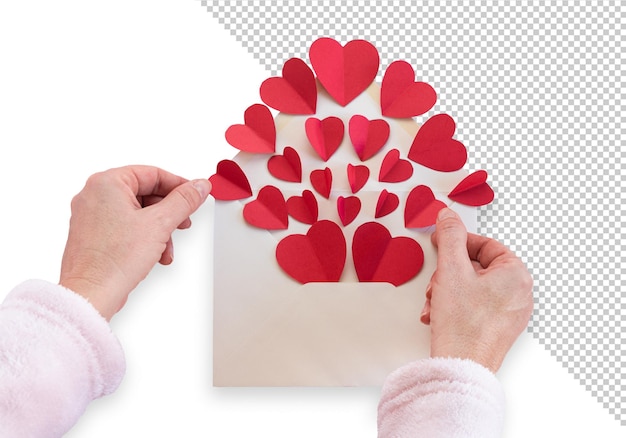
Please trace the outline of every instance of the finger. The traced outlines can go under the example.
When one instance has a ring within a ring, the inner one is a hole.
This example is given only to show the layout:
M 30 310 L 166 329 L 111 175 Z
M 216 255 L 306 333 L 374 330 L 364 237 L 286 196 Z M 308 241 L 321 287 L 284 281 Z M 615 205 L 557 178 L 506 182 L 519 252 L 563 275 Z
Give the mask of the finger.
M 136 166 L 128 166 L 114 169 L 130 189 L 137 196 L 144 196 L 155 195 L 163 197 L 167 196 L 175 188 L 188 181 L 187 179 L 176 175 L 156 167 L 135 165 Z
M 174 253 L 173 242 L 171 238 L 166 242 L 166 247 L 161 256 L 159 263 L 163 265 L 168 265 L 172 263 L 173 261 Z
M 430 315 L 431 303 L 430 299 L 427 299 L 424 306 L 420 316 L 420 320 L 423 324 L 428 325 L 430 324 Z
M 432 238 L 433 244 L 438 248 L 437 259 L 437 270 L 473 271 L 467 249 L 467 232 L 465 227 L 458 215 L 449 208 L 444 208 L 439 212 L 436 225 L 436 230 Z
M 499 260 L 516 257 L 506 246 L 495 240 L 487 237 L 469 233 L 467 241 L 467 251 L 471 260 L 478 261 L 483 268 L 488 267 Z
M 156 204 L 152 205 L 149 209 L 156 214 L 167 232 L 170 233 L 186 220 L 206 199 L 211 189 L 211 183 L 204 178 L 199 180 L 190 181 L 180 185 L 173 190 L 162 200 Z
M 191 227 L 192 223 L 191 219 L 190 218 L 186 218 L 181 224 L 179 224 L 177 228 L 181 230 L 187 229 Z

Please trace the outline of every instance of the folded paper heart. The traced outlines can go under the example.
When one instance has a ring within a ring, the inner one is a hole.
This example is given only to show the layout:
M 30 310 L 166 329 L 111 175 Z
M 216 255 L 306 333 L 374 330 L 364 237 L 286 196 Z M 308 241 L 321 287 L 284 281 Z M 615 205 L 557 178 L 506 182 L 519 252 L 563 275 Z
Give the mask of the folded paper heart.
M 278 179 L 289 182 L 302 182 L 302 164 L 298 153 L 293 147 L 286 146 L 283 151 L 283 155 L 277 155 L 273 156 L 269 159 L 267 164 L 269 173 Z
M 343 46 L 332 38 L 320 38 L 311 45 L 309 52 L 309 57 L 318 79 L 325 89 L 341 106 L 345 106 L 365 90 L 374 80 L 377 75 L 380 61 L 377 49 L 370 43 L 364 40 L 353 40 Z
M 361 161 L 366 161 L 377 153 L 386 143 L 390 134 L 390 125 L 383 119 L 370 120 L 363 116 L 359 115 L 353 115 L 349 121 L 349 135 L 354 148 Z
M 313 73 L 306 63 L 302 60 L 297 58 L 291 58 L 283 64 L 282 77 L 274 77 L 267 79 L 261 84 L 260 91 L 260 96 L 264 103 L 273 108 L 284 113 L 305 115 L 310 114 L 315 114 L 317 101 L 317 89 L 315 77 Z
M 338 282 L 344 269 L 346 257 L 346 245 L 345 238 L 339 226 L 332 221 L 322 220 L 312 225 L 306 235 L 295 234 L 287 236 L 278 243 L 276 250 L 276 258 L 279 265 L 286 273 L 297 281 L 303 284 L 311 282 Z
M 333 155 L 340 145 L 344 136 L 344 128 L 343 121 L 337 117 L 331 116 L 322 120 L 312 117 L 306 120 L 305 125 L 305 129 L 308 140 L 313 148 L 325 162 Z
M 387 282 L 399 287 L 416 276 L 422 268 L 424 260 L 424 253 L 419 243 L 408 237 L 392 237 L 389 231 L 383 225 L 376 222 L 368 222 L 358 227 L 353 237 L 352 252 L 356 272 L 360 282 Z
M 422 82 L 415 82 L 415 72 L 410 64 L 404 61 L 395 61 L 389 65 L 384 75 L 381 87 L 381 111 L 384 116 L 398 118 L 409 118 L 423 114 L 430 110 L 436 102 L 437 96 L 435 91 L 429 84 Z
M 487 172 L 483 170 L 479 170 L 469 175 L 465 178 L 449 193 L 448 197 L 453 200 L 462 204 L 472 206 L 479 206 L 486 205 L 493 201 L 494 197 L 494 193 L 491 187 L 486 183 L 487 177 Z
M 370 172 L 368 167 L 364 165 L 357 165 L 347 164 L 347 174 L 348 180 L 351 190 L 353 194 L 357 193 L 366 184 L 369 177 Z
M 462 168 L 467 159 L 467 152 L 465 146 L 460 142 L 452 138 L 455 131 L 455 122 L 448 114 L 438 114 L 427 120 L 419 129 L 414 139 L 407 157 L 415 162 L 437 171 L 448 172 L 455 171 Z
M 404 216 L 406 228 L 421 228 L 428 227 L 435 224 L 438 212 L 442 209 L 446 207 L 446 204 L 436 199 L 432 191 L 428 186 L 421 185 L 414 188 L 409 194 L 406 202 Z
M 211 195 L 218 200 L 235 200 L 244 199 L 252 196 L 252 192 L 250 184 L 245 174 L 238 164 L 231 160 L 223 160 L 218 163 L 216 173 L 208 179 L 212 184 Z
M 301 196 L 291 196 L 286 202 L 288 212 L 292 217 L 300 222 L 311 225 L 317 221 L 318 217 L 318 204 L 314 194 L 309 190 L 304 190 Z
M 265 105 L 259 104 L 254 104 L 247 109 L 244 114 L 244 124 L 238 124 L 230 126 L 226 131 L 225 136 L 228 143 L 234 147 L 240 150 L 253 153 L 275 153 L 276 132 L 274 120 L 270 111 Z
M 375 218 L 383 217 L 391 213 L 396 210 L 399 205 L 399 198 L 396 194 L 388 192 L 385 188 L 380 194 L 377 202 L 375 214 Z
M 387 153 L 382 162 L 379 173 L 379 182 L 400 182 L 408 180 L 413 174 L 413 165 L 408 161 L 400 158 L 400 153 L 398 149 L 392 149 Z
M 351 196 L 347 197 L 339 196 L 337 199 L 337 209 L 340 220 L 343 225 L 346 226 L 353 222 L 358 215 L 361 209 L 361 202 L 359 198 L 355 196 Z
M 256 199 L 246 204 L 243 209 L 243 214 L 244 218 L 250 225 L 267 230 L 288 229 L 288 215 L 286 203 L 281 191 L 277 188 L 273 186 L 265 186 L 259 192 Z
M 332 186 L 332 171 L 327 167 L 321 171 L 321 169 L 313 170 L 310 175 L 310 181 L 314 189 L 322 196 L 328 200 Z

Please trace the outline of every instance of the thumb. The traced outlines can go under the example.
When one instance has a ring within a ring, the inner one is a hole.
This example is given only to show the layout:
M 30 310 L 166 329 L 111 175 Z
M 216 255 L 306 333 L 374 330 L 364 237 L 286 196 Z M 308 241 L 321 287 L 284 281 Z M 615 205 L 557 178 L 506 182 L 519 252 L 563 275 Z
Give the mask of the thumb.
M 149 207 L 154 211 L 158 211 L 164 225 L 171 232 L 201 206 L 207 198 L 211 190 L 211 183 L 206 179 L 198 179 L 183 183 L 174 189 L 169 193 L 159 202 Z
M 448 208 L 443 208 L 438 215 L 436 225 L 436 230 L 432 237 L 433 244 L 437 247 L 438 251 L 437 260 L 437 269 L 473 270 L 469 257 L 467 247 L 467 231 L 459 216 L 452 210 Z

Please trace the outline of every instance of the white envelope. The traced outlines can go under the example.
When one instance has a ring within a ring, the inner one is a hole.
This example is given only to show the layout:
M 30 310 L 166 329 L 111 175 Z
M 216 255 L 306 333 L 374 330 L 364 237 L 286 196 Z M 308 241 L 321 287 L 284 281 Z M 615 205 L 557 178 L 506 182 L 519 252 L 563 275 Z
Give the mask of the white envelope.
M 406 198 L 411 189 L 421 184 L 430 186 L 437 198 L 449 205 L 460 214 L 469 230 L 476 229 L 476 209 L 453 203 L 446 195 L 468 174 L 466 169 L 448 173 L 433 171 L 413 162 L 414 176 L 403 183 L 379 183 L 378 173 L 382 160 L 388 150 L 397 148 L 405 160 L 419 124 L 410 119 L 393 119 L 381 117 L 379 106 L 379 86 L 375 83 L 346 107 L 338 106 L 319 85 L 316 118 L 341 117 L 345 126 L 344 140 L 338 150 L 325 164 L 307 141 L 304 124 L 308 116 L 277 115 L 275 119 L 277 132 L 276 153 L 281 153 L 286 145 L 297 150 L 302 161 L 303 183 L 290 183 L 277 180 L 267 170 L 268 155 L 240 152 L 234 159 L 249 177 L 254 197 L 239 201 L 216 201 L 214 251 L 214 386 L 380 386 L 387 375 L 399 366 L 429 355 L 429 328 L 420 323 L 420 315 L 425 299 L 425 289 L 436 266 L 436 252 L 429 239 L 434 227 L 418 230 L 405 228 L 403 215 Z M 288 230 L 269 231 L 249 226 L 243 218 L 243 206 L 255 198 L 259 190 L 266 185 L 274 185 L 280 188 L 286 199 L 310 188 L 309 175 L 313 169 L 331 168 L 334 177 L 330 201 L 316 194 L 319 205 L 319 219 L 329 219 L 340 224 L 336 208 L 336 196 L 350 196 L 346 165 L 367 164 L 371 172 L 368 182 L 356 195 L 362 200 L 362 209 L 354 222 L 342 229 L 346 238 L 347 256 L 341 282 L 300 284 L 284 273 L 276 261 L 275 250 L 280 239 L 292 234 L 306 234 L 310 226 L 298 222 L 290 217 Z M 398 287 L 385 283 L 358 283 L 351 256 L 352 235 L 359 225 L 369 221 L 377 221 L 385 225 L 393 236 L 409 236 L 418 241 L 423 248 L 425 261 L 420 273 L 412 280 Z M 348 133 L 349 118 L 356 113 L 372 119 L 383 118 L 391 125 L 391 136 L 382 151 L 362 164 L 353 148 Z M 400 207 L 386 218 L 374 219 L 374 211 L 379 194 L 384 188 L 399 195 Z

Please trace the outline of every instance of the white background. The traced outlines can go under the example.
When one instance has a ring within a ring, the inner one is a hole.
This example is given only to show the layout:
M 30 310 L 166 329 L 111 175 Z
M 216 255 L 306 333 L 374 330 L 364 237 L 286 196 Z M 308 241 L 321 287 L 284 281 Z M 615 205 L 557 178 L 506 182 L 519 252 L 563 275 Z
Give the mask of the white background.
M 244 108 L 259 101 L 258 87 L 268 74 L 196 0 L 111 0 L 104 2 L 30 0 L 0 3 L 0 168 L 2 244 L 0 248 L 0 298 L 25 278 L 42 278 L 56 282 L 67 230 L 70 200 L 90 174 L 112 167 L 136 163 L 156 165 L 189 178 L 211 176 L 218 161 L 236 153 L 222 138 L 228 125 L 242 122 Z M 128 372 L 117 393 L 95 402 L 67 437 L 198 436 L 348 437 L 375 436 L 378 388 L 213 388 L 211 380 L 212 322 L 212 225 L 213 203 L 210 199 L 193 217 L 194 227 L 175 234 L 176 259 L 171 267 L 156 267 L 150 277 L 133 293 L 125 309 L 113 319 L 112 326 L 126 350 Z M 526 332 L 511 352 L 499 374 L 508 396 L 506 437 L 551 436 L 624 436 L 624 428 Z

